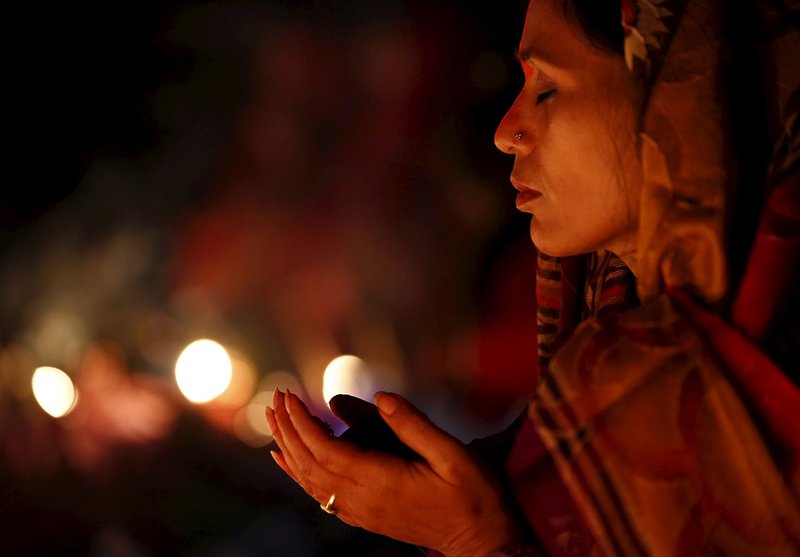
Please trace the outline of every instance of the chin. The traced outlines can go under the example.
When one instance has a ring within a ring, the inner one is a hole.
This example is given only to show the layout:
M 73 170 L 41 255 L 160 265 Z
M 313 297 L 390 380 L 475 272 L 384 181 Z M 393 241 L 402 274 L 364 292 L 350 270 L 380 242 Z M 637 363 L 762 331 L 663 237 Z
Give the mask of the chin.
M 596 227 L 588 226 L 592 223 L 581 223 L 585 226 L 545 226 L 533 216 L 530 226 L 530 237 L 537 251 L 552 257 L 566 257 L 587 254 L 603 250 L 607 250 L 619 255 L 627 251 L 621 248 L 628 246 L 637 246 L 635 231 L 624 230 L 620 231 L 606 227 Z
M 597 249 L 588 246 L 584 246 L 574 242 L 574 237 L 566 233 L 557 234 L 549 233 L 545 233 L 536 225 L 532 219 L 530 230 L 530 235 L 532 242 L 538 251 L 552 257 L 566 257 L 589 253 Z

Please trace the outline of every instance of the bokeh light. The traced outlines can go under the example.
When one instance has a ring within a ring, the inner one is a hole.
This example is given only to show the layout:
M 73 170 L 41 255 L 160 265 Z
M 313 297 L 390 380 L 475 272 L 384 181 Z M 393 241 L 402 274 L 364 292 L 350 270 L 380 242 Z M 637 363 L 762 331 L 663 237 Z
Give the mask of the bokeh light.
M 52 367 L 39 367 L 34 372 L 32 379 L 32 387 L 35 399 L 44 411 L 56 418 L 60 418 L 70 413 L 76 405 L 78 396 L 77 390 L 69 376 L 62 370 Z
M 375 391 L 375 380 L 370 369 L 362 359 L 352 355 L 343 355 L 335 358 L 326 367 L 323 377 L 323 398 L 327 404 L 334 395 L 341 394 L 348 394 L 370 400 Z
M 232 374 L 232 362 L 225 348 L 217 342 L 207 339 L 194 341 L 184 349 L 177 361 L 175 369 L 176 380 L 179 388 L 185 397 L 193 403 L 203 403 L 211 401 L 226 390 L 231 380 Z
M 261 391 L 255 395 L 247 405 L 240 409 L 234 421 L 234 431 L 239 439 L 249 445 L 255 447 L 262 447 L 268 444 L 273 439 L 266 421 L 265 412 L 265 407 L 272 404 L 272 393 Z
M 265 375 L 259 383 L 256 394 L 252 397 L 247 405 L 240 409 L 234 421 L 234 430 L 239 439 L 252 447 L 263 447 L 272 441 L 272 436 L 267 425 L 265 415 L 265 407 L 272 404 L 273 394 L 276 387 L 284 391 L 288 390 L 298 393 L 302 391 L 302 386 L 298 378 L 295 374 L 285 371 L 274 371 Z
M 267 393 L 270 398 L 269 404 L 271 404 L 271 398 L 276 387 L 282 391 L 290 390 L 295 393 L 303 392 L 303 388 L 300 380 L 296 374 L 286 371 L 274 371 L 265 375 L 260 381 L 257 390 L 259 392 Z
M 217 398 L 217 402 L 233 408 L 239 408 L 245 405 L 253 395 L 256 390 L 257 374 L 254 364 L 248 359 L 240 355 L 230 353 L 232 368 L 231 378 L 227 387 Z

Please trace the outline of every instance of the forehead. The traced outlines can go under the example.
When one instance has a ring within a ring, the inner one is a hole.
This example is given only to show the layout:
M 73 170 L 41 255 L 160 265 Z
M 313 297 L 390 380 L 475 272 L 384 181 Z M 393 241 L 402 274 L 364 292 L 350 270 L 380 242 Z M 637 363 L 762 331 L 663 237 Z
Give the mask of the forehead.
M 601 54 L 591 47 L 587 39 L 579 28 L 567 20 L 558 0 L 531 0 L 528 6 L 523 32 L 519 48 L 520 59 L 535 65 L 550 66 L 559 69 L 570 69 L 585 66 L 589 60 Z

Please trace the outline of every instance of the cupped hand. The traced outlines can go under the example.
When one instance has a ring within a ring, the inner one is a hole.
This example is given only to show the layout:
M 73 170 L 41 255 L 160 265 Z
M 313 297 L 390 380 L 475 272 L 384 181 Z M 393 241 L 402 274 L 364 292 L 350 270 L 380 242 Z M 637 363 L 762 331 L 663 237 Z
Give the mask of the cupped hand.
M 345 394 L 340 394 L 333 397 L 329 402 L 330 409 L 334 415 L 350 427 L 340 435 L 340 439 L 345 439 L 363 448 L 394 455 L 408 461 L 421 460 L 419 455 L 402 442 L 382 418 L 376 406 L 364 400 Z
M 377 451 L 362 448 L 345 440 L 332 437 L 318 424 L 297 395 L 276 391 L 272 408 L 267 407 L 267 419 L 281 453 L 272 452 L 277 464 L 313 498 L 324 505 L 335 494 L 334 508 L 339 518 L 348 524 L 410 543 L 435 549 L 447 555 L 488 555 L 515 544 L 518 534 L 496 482 L 462 443 L 437 427 L 423 414 L 397 394 L 378 393 L 375 400 L 381 417 L 400 439 L 420 456 L 421 460 L 409 461 Z

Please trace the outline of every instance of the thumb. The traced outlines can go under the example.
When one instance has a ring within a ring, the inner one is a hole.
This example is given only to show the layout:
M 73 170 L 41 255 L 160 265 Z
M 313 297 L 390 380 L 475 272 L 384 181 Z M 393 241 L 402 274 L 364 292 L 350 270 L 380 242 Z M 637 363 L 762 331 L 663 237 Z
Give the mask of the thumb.
M 461 442 L 431 422 L 429 418 L 402 397 L 394 393 L 378 392 L 375 396 L 375 402 L 382 418 L 402 442 L 419 454 L 437 474 L 447 481 L 454 481 L 453 472 L 455 464 L 468 458 L 465 448 Z
M 338 394 L 331 398 L 329 402 L 329 406 L 332 412 L 336 417 L 347 425 L 351 427 L 360 421 L 371 418 L 377 418 L 378 414 L 377 410 L 373 404 L 359 398 L 345 394 Z

